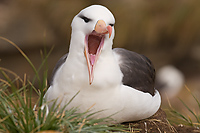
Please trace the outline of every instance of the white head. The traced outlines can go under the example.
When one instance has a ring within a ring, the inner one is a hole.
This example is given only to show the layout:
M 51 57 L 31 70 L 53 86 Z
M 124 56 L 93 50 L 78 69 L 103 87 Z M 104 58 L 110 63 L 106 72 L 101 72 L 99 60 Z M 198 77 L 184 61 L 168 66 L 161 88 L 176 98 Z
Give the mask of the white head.
M 69 53 L 72 52 L 84 52 L 84 53 L 87 63 L 89 75 L 89 80 L 90 84 L 92 84 L 95 66 L 99 56 L 101 56 L 101 51 L 111 50 L 112 48 L 112 44 L 114 36 L 114 29 L 115 19 L 113 15 L 106 7 L 99 5 L 92 5 L 80 11 L 74 18 L 71 25 L 72 29 L 71 44 Z

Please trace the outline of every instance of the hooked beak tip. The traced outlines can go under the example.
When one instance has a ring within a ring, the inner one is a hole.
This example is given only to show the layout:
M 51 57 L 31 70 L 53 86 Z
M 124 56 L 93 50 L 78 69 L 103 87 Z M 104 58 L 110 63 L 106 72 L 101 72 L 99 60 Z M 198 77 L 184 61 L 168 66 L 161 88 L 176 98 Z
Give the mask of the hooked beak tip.
M 112 28 L 109 24 L 109 26 L 107 26 L 108 33 L 109 35 L 109 39 L 111 36 L 112 32 Z

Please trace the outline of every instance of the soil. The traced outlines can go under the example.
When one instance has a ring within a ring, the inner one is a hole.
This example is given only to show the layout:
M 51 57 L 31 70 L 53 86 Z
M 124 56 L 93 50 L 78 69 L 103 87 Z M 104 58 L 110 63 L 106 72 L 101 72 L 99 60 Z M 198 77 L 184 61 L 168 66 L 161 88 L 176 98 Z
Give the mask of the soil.
M 128 125 L 129 127 L 130 132 L 139 133 L 200 133 L 200 130 L 194 127 L 187 126 L 181 125 L 183 124 L 177 125 L 171 125 L 167 119 L 166 117 L 166 113 L 161 109 L 159 109 L 157 113 L 151 117 L 147 119 L 142 120 L 134 122 L 131 122 L 123 123 L 124 125 Z

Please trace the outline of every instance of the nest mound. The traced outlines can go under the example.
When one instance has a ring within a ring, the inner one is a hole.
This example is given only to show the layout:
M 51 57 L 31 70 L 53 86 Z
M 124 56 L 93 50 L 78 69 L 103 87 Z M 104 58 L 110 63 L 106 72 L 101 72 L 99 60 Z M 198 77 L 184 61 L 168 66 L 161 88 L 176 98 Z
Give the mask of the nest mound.
M 142 120 L 134 122 L 131 122 L 123 123 L 123 125 L 128 125 L 130 130 L 130 132 L 147 133 L 180 133 L 195 133 L 199 132 L 200 133 L 200 130 L 193 127 L 185 126 L 181 124 L 179 125 L 171 125 L 167 119 L 166 114 L 162 109 L 159 109 L 156 114 L 155 114 L 151 117 L 147 119 Z

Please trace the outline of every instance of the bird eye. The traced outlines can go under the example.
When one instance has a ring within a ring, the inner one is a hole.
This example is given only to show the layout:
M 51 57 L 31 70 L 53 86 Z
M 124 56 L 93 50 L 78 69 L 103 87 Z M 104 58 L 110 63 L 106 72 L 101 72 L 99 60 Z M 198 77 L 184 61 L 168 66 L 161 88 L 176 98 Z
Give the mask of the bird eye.
M 92 20 L 84 16 L 80 16 L 80 18 L 81 18 L 87 23 Z
M 115 25 L 113 24 L 108 24 L 112 27 Z

